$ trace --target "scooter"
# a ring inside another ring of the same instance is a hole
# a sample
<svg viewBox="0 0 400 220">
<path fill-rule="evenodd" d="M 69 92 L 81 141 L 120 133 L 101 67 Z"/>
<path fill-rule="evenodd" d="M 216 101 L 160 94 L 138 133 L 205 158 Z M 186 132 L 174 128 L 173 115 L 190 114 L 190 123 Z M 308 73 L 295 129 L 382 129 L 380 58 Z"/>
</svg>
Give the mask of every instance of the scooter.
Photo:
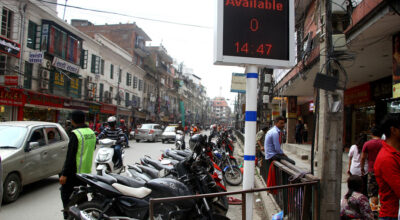
<svg viewBox="0 0 400 220">
<path fill-rule="evenodd" d="M 97 153 L 95 160 L 96 171 L 99 176 L 103 173 L 103 170 L 109 173 L 120 173 L 124 170 L 124 166 L 116 167 L 116 161 L 113 160 L 114 154 L 114 150 L 113 146 L 116 145 L 116 140 L 106 138 L 104 139 L 99 140 L 100 148 Z M 125 149 L 121 148 L 122 154 L 122 161 L 124 157 L 124 150 Z"/>
<path fill-rule="evenodd" d="M 184 134 L 183 133 L 181 130 L 177 130 L 176 132 L 175 145 L 177 150 L 184 150 L 185 148 Z"/>
</svg>

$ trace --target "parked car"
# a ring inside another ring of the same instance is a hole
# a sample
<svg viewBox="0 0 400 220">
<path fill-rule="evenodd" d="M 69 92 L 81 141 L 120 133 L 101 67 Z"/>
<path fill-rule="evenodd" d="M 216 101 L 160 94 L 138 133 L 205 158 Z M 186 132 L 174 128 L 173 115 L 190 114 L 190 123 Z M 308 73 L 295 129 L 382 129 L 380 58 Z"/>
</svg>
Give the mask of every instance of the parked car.
<svg viewBox="0 0 400 220">
<path fill-rule="evenodd" d="M 67 152 L 69 139 L 65 131 L 60 124 L 45 122 L 23 121 L 13 121 L 11 122 L 0 122 L 0 154 L 2 162 L 3 190 L 3 201 L 7 203 L 15 201 L 19 196 L 23 186 L 30 183 L 41 180 L 50 176 L 58 174 L 62 171 Z"/>
<path fill-rule="evenodd" d="M 160 140 L 161 140 L 162 130 L 161 126 L 158 124 L 144 124 L 139 128 L 137 129 L 135 133 L 134 138 L 137 141 L 135 142 L 140 142 L 140 140 L 144 140 L 154 142 Z"/>
<path fill-rule="evenodd" d="M 162 143 L 168 142 L 171 141 L 175 141 L 176 135 L 176 130 L 177 126 L 167 126 L 162 134 Z"/>
</svg>

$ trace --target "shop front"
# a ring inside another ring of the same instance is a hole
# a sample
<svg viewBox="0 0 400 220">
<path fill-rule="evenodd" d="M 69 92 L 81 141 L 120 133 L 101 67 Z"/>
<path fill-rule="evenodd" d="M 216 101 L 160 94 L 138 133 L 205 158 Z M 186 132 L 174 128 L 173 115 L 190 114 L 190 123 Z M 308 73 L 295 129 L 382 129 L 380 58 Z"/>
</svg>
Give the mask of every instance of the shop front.
<svg viewBox="0 0 400 220">
<path fill-rule="evenodd" d="M 105 122 L 107 122 L 107 118 L 110 116 L 116 115 L 117 106 L 108 104 L 102 103 L 101 104 L 99 117 L 99 121 L 100 123 Z"/>
<path fill-rule="evenodd" d="M 31 91 L 26 91 L 27 95 L 26 99 L 26 103 L 23 112 L 23 120 L 36 121 L 59 122 L 59 114 L 60 110 L 64 107 L 64 99 L 60 97 Z"/>
<path fill-rule="evenodd" d="M 0 121 L 22 120 L 23 118 L 23 107 L 25 104 L 26 100 L 26 96 L 23 91 L 22 89 L 17 89 L 4 87 L 0 86 Z"/>
</svg>

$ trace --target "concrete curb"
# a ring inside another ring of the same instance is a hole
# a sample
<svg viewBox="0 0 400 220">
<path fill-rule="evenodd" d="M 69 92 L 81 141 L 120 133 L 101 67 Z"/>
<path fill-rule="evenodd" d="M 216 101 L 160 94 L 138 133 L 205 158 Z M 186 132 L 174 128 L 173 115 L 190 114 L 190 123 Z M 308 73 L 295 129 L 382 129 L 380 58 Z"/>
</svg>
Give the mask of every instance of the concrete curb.
<svg viewBox="0 0 400 220">
<path fill-rule="evenodd" d="M 261 197 L 261 201 L 263 205 L 264 210 L 264 214 L 267 218 L 268 220 L 272 220 L 272 216 L 277 213 L 281 211 L 281 210 L 272 195 L 264 191 L 265 192 L 260 192 L 259 195 Z M 266 184 L 260 175 L 260 171 L 258 167 L 256 167 L 255 182 L 255 188 L 265 188 Z M 239 148 L 238 147 L 239 151 L 236 153 L 239 155 L 243 155 L 244 149 L 244 144 L 238 137 L 237 140 L 236 144 Z"/>
</svg>

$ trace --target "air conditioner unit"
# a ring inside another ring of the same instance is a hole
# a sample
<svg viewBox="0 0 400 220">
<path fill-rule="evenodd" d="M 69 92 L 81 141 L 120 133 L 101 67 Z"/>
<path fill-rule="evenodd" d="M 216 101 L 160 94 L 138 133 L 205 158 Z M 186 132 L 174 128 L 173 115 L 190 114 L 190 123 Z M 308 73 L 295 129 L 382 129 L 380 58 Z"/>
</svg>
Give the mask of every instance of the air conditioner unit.
<svg viewBox="0 0 400 220">
<path fill-rule="evenodd" d="M 40 80 L 46 80 L 48 81 L 50 76 L 50 72 L 48 70 L 42 69 L 41 70 L 39 73 L 39 76 Z"/>
<path fill-rule="evenodd" d="M 49 82 L 45 80 L 41 80 L 40 82 L 39 80 L 39 86 L 41 90 L 48 90 L 49 88 Z"/>
<path fill-rule="evenodd" d="M 48 69 L 52 68 L 51 67 L 52 63 L 51 61 L 47 59 L 43 59 L 42 62 L 42 67 Z"/>
</svg>

